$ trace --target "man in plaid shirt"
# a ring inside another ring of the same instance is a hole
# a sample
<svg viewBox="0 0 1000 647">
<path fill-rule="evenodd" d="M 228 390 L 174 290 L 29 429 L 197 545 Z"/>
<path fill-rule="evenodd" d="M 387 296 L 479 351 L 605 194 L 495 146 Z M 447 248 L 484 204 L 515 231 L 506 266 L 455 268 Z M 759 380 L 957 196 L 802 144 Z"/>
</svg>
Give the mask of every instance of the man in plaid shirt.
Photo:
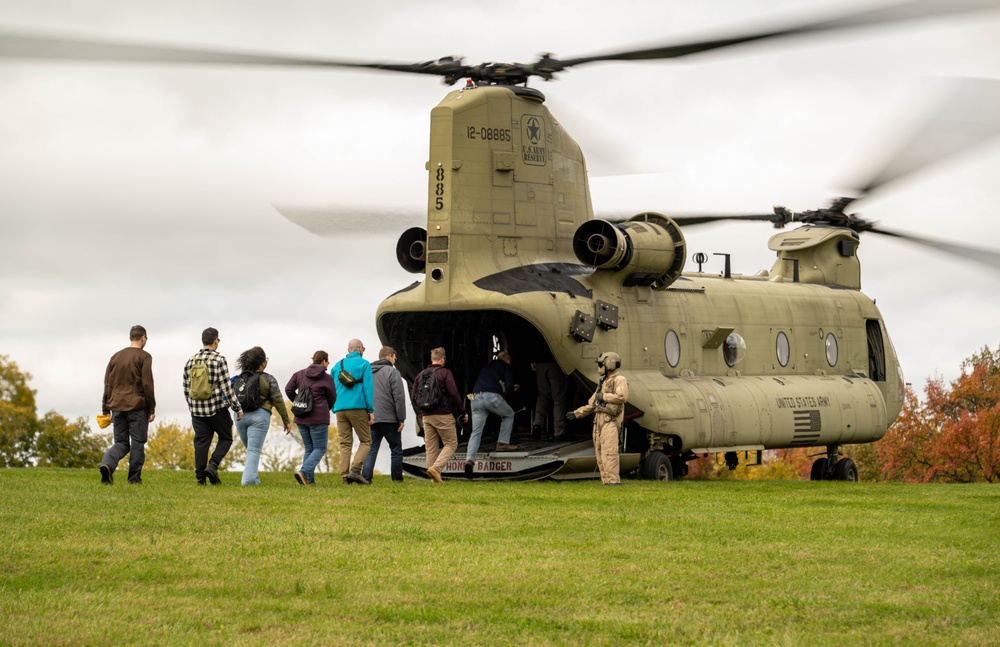
<svg viewBox="0 0 1000 647">
<path fill-rule="evenodd" d="M 194 432 L 194 449 L 196 478 L 199 485 L 205 485 L 206 477 L 214 485 L 222 484 L 218 474 L 218 467 L 233 443 L 232 429 L 233 421 L 226 410 L 228 405 L 236 414 L 238 420 L 242 419 L 243 412 L 232 388 L 226 359 L 217 350 L 220 340 L 217 330 L 211 327 L 204 330 L 202 336 L 203 348 L 185 364 L 183 376 L 184 395 L 191 413 Z M 203 359 L 206 364 L 212 391 L 209 398 L 202 400 L 192 399 L 190 373 L 195 359 Z M 210 459 L 207 454 L 214 434 L 218 434 L 218 441 Z"/>
</svg>

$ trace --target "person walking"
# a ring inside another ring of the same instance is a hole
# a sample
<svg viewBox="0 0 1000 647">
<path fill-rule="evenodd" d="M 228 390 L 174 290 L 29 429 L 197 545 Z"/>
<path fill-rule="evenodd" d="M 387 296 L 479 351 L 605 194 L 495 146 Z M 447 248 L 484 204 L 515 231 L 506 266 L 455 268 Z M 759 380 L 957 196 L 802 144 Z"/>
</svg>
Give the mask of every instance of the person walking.
<svg viewBox="0 0 1000 647">
<path fill-rule="evenodd" d="M 418 375 L 414 382 L 411 398 L 414 408 L 423 425 L 428 476 L 436 483 L 442 483 L 440 470 L 454 454 L 458 445 L 455 415 L 464 423 L 469 419 L 464 407 L 464 400 L 459 393 L 452 372 L 445 367 L 446 359 L 446 351 L 442 346 L 431 350 L 431 364 Z M 421 375 L 427 372 L 432 372 L 437 384 L 437 390 L 441 395 L 440 402 L 425 410 L 418 406 L 418 388 L 422 384 Z"/>
<path fill-rule="evenodd" d="M 237 390 L 237 398 L 240 402 L 244 412 L 242 419 L 236 420 L 236 428 L 242 443 L 246 449 L 246 457 L 241 482 L 243 486 L 260 484 L 259 471 L 260 455 L 269 429 L 272 410 L 277 410 L 282 420 L 285 434 L 290 434 L 290 421 L 281 390 L 276 379 L 264 371 L 267 366 L 268 359 L 262 347 L 256 346 L 241 353 L 237 360 L 236 365 L 240 373 L 241 388 L 246 392 L 241 401 L 241 394 Z M 254 395 L 259 399 L 259 404 L 254 399 Z M 252 384 L 251 380 L 256 380 L 256 384 Z"/>
<path fill-rule="evenodd" d="M 371 364 L 373 380 L 374 406 L 374 421 L 371 428 L 372 446 L 362 469 L 362 477 L 371 482 L 382 439 L 386 440 L 390 449 L 390 474 L 393 481 L 403 481 L 401 433 L 406 419 L 405 396 L 406 391 L 401 374 L 395 368 L 397 355 L 393 347 L 383 346 L 379 352 L 379 360 Z"/>
<path fill-rule="evenodd" d="M 515 390 L 514 375 L 510 365 L 512 361 L 510 354 L 506 351 L 500 351 L 495 358 L 481 370 L 473 389 L 472 410 L 472 418 L 473 430 L 468 442 L 464 472 L 467 477 L 472 477 L 476 458 L 481 441 L 484 428 L 489 414 L 492 413 L 502 418 L 496 452 L 516 451 L 518 446 L 510 444 L 514 420 L 514 411 L 504 398 Z"/>
<path fill-rule="evenodd" d="M 185 397 L 191 414 L 194 437 L 195 474 L 198 485 L 205 485 L 206 477 L 214 485 L 222 484 L 217 469 L 231 447 L 233 441 L 232 432 L 233 422 L 226 411 L 227 406 L 235 412 L 237 422 L 243 418 L 243 412 L 232 388 L 226 359 L 217 350 L 221 341 L 217 329 L 210 327 L 202 332 L 203 348 L 188 360 L 183 370 L 183 385 Z M 219 438 L 210 459 L 209 448 L 215 435 Z"/>
<path fill-rule="evenodd" d="M 367 485 L 371 482 L 362 476 L 361 470 L 369 452 L 371 444 L 371 436 L 370 427 L 374 419 L 372 370 L 369 362 L 361 356 L 365 350 L 363 343 L 358 339 L 353 339 L 348 343 L 348 355 L 331 368 L 331 375 L 335 377 L 336 401 L 334 405 L 340 441 L 340 470 L 344 484 L 354 483 Z M 354 435 L 359 438 L 359 447 L 352 460 L 352 451 Z"/>
<path fill-rule="evenodd" d="M 313 405 L 309 411 L 296 415 L 294 419 L 302 439 L 304 452 L 302 467 L 294 475 L 297 482 L 301 485 L 315 485 L 315 471 L 327 450 L 332 408 L 336 400 L 336 387 L 333 379 L 327 371 L 330 365 L 328 352 L 320 350 L 313 354 L 311 365 L 293 374 L 285 387 L 285 393 L 289 400 L 294 401 L 299 391 L 309 388 Z"/>
<path fill-rule="evenodd" d="M 102 483 L 113 484 L 113 474 L 119 462 L 125 455 L 129 455 L 128 483 L 142 484 L 141 474 L 145 459 L 144 446 L 147 440 L 148 426 L 155 418 L 155 399 L 151 355 L 144 350 L 148 340 L 145 328 L 136 324 L 129 330 L 130 345 L 112 356 L 106 368 L 102 401 L 102 411 L 103 415 L 112 414 L 113 430 L 113 444 L 103 456 L 99 468 Z"/>
<path fill-rule="evenodd" d="M 621 485 L 619 463 L 619 446 L 624 418 L 624 412 L 629 393 L 628 380 L 618 372 L 622 361 L 616 352 L 605 352 L 599 356 L 597 361 L 600 380 L 597 389 L 584 406 L 566 414 L 566 420 L 574 420 L 594 413 L 593 430 L 592 434 L 597 462 L 603 484 L 608 485 Z"/>
</svg>

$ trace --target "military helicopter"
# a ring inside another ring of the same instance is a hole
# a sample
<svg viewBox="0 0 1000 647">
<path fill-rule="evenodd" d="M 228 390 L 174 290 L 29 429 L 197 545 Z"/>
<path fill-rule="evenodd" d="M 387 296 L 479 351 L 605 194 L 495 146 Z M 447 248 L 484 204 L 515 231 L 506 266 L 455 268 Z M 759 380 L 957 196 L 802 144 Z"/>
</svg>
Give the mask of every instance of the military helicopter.
<svg viewBox="0 0 1000 647">
<path fill-rule="evenodd" d="M 468 391 L 480 366 L 501 349 L 523 357 L 538 348 L 550 353 L 575 386 L 570 397 L 578 403 L 594 389 L 594 361 L 604 349 L 619 352 L 631 391 L 622 446 L 622 472 L 663 481 L 685 475 L 687 461 L 699 454 L 719 453 L 733 467 L 743 455 L 784 447 L 819 447 L 824 455 L 813 464 L 812 479 L 857 480 L 857 466 L 839 450 L 842 444 L 872 442 L 882 437 L 902 408 L 904 381 L 884 321 L 874 302 L 860 291 L 859 233 L 883 234 L 942 248 L 941 243 L 883 229 L 847 211 L 854 201 L 889 181 L 879 176 L 851 197 L 837 198 L 830 206 L 800 213 L 777 207 L 772 214 L 675 217 L 649 211 L 622 221 L 594 219 L 586 162 L 580 147 L 546 106 L 544 94 L 527 84 L 532 77 L 549 80 L 565 70 L 596 62 L 670 59 L 759 40 L 928 17 L 995 6 L 980 2 L 944 5 L 916 2 L 814 23 L 722 39 L 564 59 L 547 53 L 531 64 L 487 63 L 469 66 L 454 56 L 415 64 L 323 60 L 27 36 L 0 38 L 0 56 L 172 62 L 349 67 L 443 77 L 446 83 L 466 82 L 432 109 L 426 226 L 410 228 L 400 236 L 396 250 L 401 267 L 424 278 L 386 298 L 375 313 L 379 337 L 399 352 L 398 368 L 411 382 L 433 346 L 445 346 L 460 386 Z M 689 255 L 682 227 L 723 219 L 762 220 L 779 227 L 798 222 L 804 226 L 774 235 L 768 246 L 778 256 L 773 266 L 753 276 L 710 272 L 684 269 Z M 483 452 L 475 473 L 483 479 L 588 478 L 595 472 L 590 440 L 560 443 L 529 443 L 516 452 Z M 409 450 L 405 466 L 412 474 L 423 474 L 422 448 Z M 461 459 L 442 472 L 445 477 L 461 475 Z M 987 250 L 974 250 L 995 265 L 1000 256 Z M 954 253 L 969 254 L 971 248 L 955 247 Z"/>
</svg>

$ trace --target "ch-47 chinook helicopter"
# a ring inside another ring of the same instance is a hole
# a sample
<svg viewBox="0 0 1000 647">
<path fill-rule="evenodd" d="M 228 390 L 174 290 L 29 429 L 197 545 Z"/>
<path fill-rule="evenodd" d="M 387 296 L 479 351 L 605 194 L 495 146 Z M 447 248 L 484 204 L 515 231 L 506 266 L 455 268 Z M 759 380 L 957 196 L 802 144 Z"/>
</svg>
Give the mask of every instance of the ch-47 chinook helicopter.
<svg viewBox="0 0 1000 647">
<path fill-rule="evenodd" d="M 0 56 L 152 62 L 346 67 L 440 76 L 449 84 L 465 80 L 465 86 L 449 93 L 431 112 L 426 226 L 405 230 L 395 248 L 401 267 L 424 278 L 384 299 L 375 316 L 380 339 L 398 351 L 397 367 L 411 383 L 432 347 L 444 346 L 461 391 L 469 392 L 480 367 L 498 350 L 509 349 L 523 365 L 536 353 L 551 356 L 571 379 L 573 405 L 594 391 L 595 359 L 606 349 L 620 353 L 631 386 L 620 460 L 622 472 L 662 481 L 685 475 L 687 461 L 699 454 L 718 453 L 733 467 L 741 454 L 788 447 L 822 447 L 812 471 L 812 479 L 857 480 L 857 465 L 840 451 L 840 445 L 880 440 L 903 406 L 904 382 L 885 324 L 873 301 L 861 292 L 860 232 L 894 236 L 1000 265 L 1000 253 L 946 244 L 886 230 L 846 211 L 853 202 L 899 174 L 890 171 L 865 184 L 856 197 L 838 198 L 829 207 L 796 213 L 780 207 L 770 214 L 680 217 L 648 211 L 620 221 L 594 219 L 586 163 L 581 149 L 546 106 L 544 94 L 527 84 L 532 76 L 550 81 L 559 72 L 594 62 L 672 59 L 758 40 L 871 25 L 995 7 L 998 3 L 965 1 L 948 3 L 914 2 L 799 26 L 714 40 L 566 59 L 547 54 L 530 64 L 465 64 L 457 58 L 406 64 L 309 59 L 19 35 L 0 37 Z M 768 246 L 778 255 L 772 267 L 752 276 L 735 275 L 727 268 L 719 275 L 697 269 L 684 272 L 688 253 L 681 227 L 722 219 L 764 220 L 778 227 L 800 222 L 803 226 L 773 235 Z M 476 479 L 590 478 L 596 467 L 590 439 L 579 442 L 528 442 L 514 452 L 484 452 L 477 457 Z M 421 476 L 426 466 L 422 447 L 407 451 L 405 469 Z M 442 476 L 460 476 L 464 457 L 461 449 Z"/>
</svg>

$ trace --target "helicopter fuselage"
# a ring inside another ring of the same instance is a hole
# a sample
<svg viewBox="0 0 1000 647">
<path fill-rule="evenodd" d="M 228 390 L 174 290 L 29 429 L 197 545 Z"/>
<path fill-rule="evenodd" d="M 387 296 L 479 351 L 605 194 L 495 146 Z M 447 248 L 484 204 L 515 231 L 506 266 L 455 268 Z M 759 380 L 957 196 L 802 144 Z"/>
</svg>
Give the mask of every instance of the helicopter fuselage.
<svg viewBox="0 0 1000 647">
<path fill-rule="evenodd" d="M 856 233 L 836 227 L 811 226 L 780 233 L 770 240 L 778 259 L 772 268 L 753 277 L 683 272 L 686 249 L 681 229 L 666 216 L 647 212 L 620 224 L 593 219 L 584 158 L 578 146 L 547 110 L 539 93 L 523 88 L 485 86 L 452 92 L 432 111 L 427 229 L 405 232 L 396 251 L 403 267 L 426 278 L 388 297 L 378 308 L 377 325 L 382 341 L 398 350 L 397 366 L 409 381 L 424 367 L 430 348 L 445 346 L 459 385 L 469 391 L 478 371 L 501 346 L 523 363 L 548 353 L 576 385 L 576 399 L 588 396 L 596 380 L 595 359 L 604 351 L 618 351 L 631 387 L 623 452 L 643 458 L 656 451 L 677 458 L 703 453 L 870 442 L 882 437 L 901 409 L 903 380 L 884 323 L 873 301 L 861 292 Z M 621 463 L 634 470 L 636 460 Z"/>
</svg>

